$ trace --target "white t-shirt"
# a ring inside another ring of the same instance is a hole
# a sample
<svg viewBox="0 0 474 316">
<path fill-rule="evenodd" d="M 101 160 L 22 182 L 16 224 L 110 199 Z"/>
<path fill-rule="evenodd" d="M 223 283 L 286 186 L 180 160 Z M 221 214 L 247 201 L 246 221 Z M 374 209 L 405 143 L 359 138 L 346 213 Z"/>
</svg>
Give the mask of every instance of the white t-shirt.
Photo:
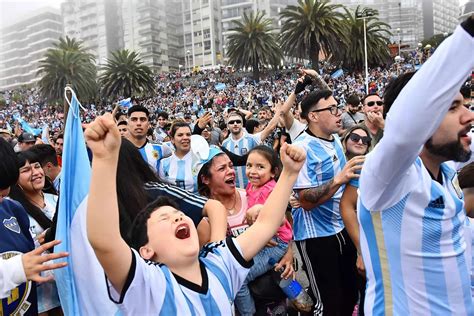
<svg viewBox="0 0 474 316">
<path fill-rule="evenodd" d="M 143 260 L 136 251 L 132 249 L 132 263 L 126 283 L 121 293 L 117 293 L 109 283 L 109 298 L 118 305 L 124 315 L 232 315 L 232 303 L 236 294 L 246 277 L 253 262 L 247 262 L 242 256 L 240 247 L 234 238 L 229 237 L 225 240 L 205 245 L 201 251 L 199 258 L 201 266 L 202 286 L 192 283 L 172 273 L 166 265 Z"/>
</svg>

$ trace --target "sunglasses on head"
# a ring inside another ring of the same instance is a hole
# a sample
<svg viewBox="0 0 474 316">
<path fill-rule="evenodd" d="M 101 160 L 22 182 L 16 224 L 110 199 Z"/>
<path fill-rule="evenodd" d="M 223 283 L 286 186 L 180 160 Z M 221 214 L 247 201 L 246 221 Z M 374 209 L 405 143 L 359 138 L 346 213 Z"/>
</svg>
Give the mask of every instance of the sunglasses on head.
<svg viewBox="0 0 474 316">
<path fill-rule="evenodd" d="M 374 106 L 376 103 L 378 106 L 382 106 L 384 104 L 383 101 L 368 101 L 366 105 L 370 107 Z"/>
<path fill-rule="evenodd" d="M 371 138 L 368 136 L 361 136 L 355 133 L 351 133 L 349 136 L 349 139 L 356 143 L 357 143 L 361 140 L 362 140 L 362 144 L 367 145 L 371 142 Z"/>
<path fill-rule="evenodd" d="M 240 120 L 231 120 L 227 123 L 230 125 L 236 124 L 240 124 L 243 122 Z"/>
</svg>

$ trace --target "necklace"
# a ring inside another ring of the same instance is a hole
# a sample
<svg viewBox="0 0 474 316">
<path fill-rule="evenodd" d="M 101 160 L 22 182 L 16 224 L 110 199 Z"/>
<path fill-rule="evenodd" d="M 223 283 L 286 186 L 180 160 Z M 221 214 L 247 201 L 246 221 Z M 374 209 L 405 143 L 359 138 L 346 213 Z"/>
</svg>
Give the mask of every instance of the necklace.
<svg viewBox="0 0 474 316">
<path fill-rule="evenodd" d="M 225 207 L 229 215 L 233 215 L 235 212 L 236 211 L 235 208 L 237 201 L 237 197 L 235 192 L 234 195 L 234 199 L 233 206 L 231 208 L 227 208 L 225 205 Z"/>
<path fill-rule="evenodd" d="M 42 202 L 41 200 L 41 204 L 40 204 L 36 202 L 35 202 L 32 198 L 30 202 L 36 206 L 40 209 L 42 210 L 46 205 L 45 206 L 44 199 L 44 193 L 42 192 L 41 191 L 39 197 L 40 195 Z"/>
</svg>

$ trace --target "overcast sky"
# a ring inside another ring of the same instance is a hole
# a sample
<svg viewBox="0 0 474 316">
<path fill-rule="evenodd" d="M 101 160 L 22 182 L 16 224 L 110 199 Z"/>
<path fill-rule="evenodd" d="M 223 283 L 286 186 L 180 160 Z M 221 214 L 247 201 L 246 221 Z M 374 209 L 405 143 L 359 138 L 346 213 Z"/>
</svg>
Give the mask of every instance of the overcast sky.
<svg viewBox="0 0 474 316">
<path fill-rule="evenodd" d="M 30 13 L 43 7 L 48 6 L 59 9 L 61 3 L 65 0 L 0 0 L 0 10 L 1 14 L 0 23 L 0 28 L 14 23 L 22 19 L 23 16 Z M 460 0 L 461 5 L 469 0 Z"/>
<path fill-rule="evenodd" d="M 5 26 L 10 25 L 22 19 L 22 17 L 31 13 L 34 11 L 47 6 L 59 9 L 61 3 L 65 0 L 0 0 L 0 10 L 1 14 L 0 21 L 0 28 Z"/>
</svg>

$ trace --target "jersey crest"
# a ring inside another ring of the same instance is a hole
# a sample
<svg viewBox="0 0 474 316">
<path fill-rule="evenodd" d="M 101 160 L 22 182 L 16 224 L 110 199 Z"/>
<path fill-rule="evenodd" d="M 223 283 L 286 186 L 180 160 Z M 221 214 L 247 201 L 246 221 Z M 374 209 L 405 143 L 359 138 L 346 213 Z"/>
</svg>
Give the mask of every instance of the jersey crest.
<svg viewBox="0 0 474 316">
<path fill-rule="evenodd" d="M 20 227 L 16 218 L 17 217 L 10 217 L 9 219 L 5 219 L 3 220 L 3 224 L 6 228 L 15 233 L 20 234 Z"/>
<path fill-rule="evenodd" d="M 30 281 L 22 284 L 14 289 L 10 291 L 10 296 L 0 300 L 0 315 L 25 315 L 29 310 L 32 304 L 27 300 L 31 292 L 33 283 Z M 0 257 L 5 260 L 6 260 L 17 255 L 21 255 L 21 252 L 10 251 L 0 254 Z"/>
</svg>

